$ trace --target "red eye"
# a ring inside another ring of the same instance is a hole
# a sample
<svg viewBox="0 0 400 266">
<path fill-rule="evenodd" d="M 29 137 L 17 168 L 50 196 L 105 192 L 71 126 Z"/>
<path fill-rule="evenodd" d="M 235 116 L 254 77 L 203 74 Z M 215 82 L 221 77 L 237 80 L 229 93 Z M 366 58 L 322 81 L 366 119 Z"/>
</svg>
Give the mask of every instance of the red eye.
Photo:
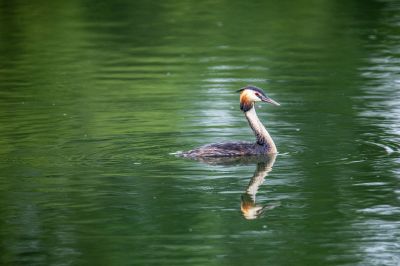
<svg viewBox="0 0 400 266">
<path fill-rule="evenodd" d="M 256 96 L 259 97 L 260 97 L 260 94 L 259 93 L 255 93 Z"/>
</svg>

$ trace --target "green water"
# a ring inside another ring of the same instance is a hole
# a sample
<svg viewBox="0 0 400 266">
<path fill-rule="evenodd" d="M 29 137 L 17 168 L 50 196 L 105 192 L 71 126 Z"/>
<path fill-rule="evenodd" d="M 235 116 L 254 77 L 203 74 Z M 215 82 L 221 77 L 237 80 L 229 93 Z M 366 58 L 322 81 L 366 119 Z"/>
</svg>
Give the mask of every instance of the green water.
<svg viewBox="0 0 400 266">
<path fill-rule="evenodd" d="M 0 264 L 5 265 L 400 265 L 400 2 L 387 0 L 373 1 L 246 1 L 73 1 L 0 1 Z M 236 90 L 248 84 L 263 87 L 269 96 L 281 103 L 280 107 L 261 105 L 257 112 L 275 140 L 279 151 L 274 164 L 253 161 L 224 163 L 220 162 L 198 162 L 175 157 L 173 153 L 213 142 L 254 139 L 239 108 Z M 245 216 L 240 206 L 266 206 L 261 215 Z"/>
</svg>

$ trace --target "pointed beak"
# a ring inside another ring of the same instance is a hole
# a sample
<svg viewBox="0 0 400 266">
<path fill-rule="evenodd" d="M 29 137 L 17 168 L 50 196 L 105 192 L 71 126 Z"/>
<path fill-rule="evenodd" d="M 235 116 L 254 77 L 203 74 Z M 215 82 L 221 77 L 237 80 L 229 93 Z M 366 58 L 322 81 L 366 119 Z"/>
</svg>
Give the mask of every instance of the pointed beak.
<svg viewBox="0 0 400 266">
<path fill-rule="evenodd" d="M 268 97 L 264 97 L 264 96 L 260 99 L 264 102 L 266 102 L 272 104 L 276 106 L 280 106 L 280 104 L 272 99 Z"/>
</svg>

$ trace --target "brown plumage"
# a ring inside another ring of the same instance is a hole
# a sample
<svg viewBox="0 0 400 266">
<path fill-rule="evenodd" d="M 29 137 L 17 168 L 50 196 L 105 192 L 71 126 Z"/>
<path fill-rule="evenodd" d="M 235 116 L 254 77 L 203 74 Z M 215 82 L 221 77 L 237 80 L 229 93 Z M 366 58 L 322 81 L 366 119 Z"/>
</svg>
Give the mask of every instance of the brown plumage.
<svg viewBox="0 0 400 266">
<path fill-rule="evenodd" d="M 271 137 L 268 132 L 259 120 L 254 107 L 254 102 L 266 102 L 275 105 L 280 105 L 277 102 L 266 96 L 262 89 L 252 86 L 248 86 L 237 91 L 240 92 L 240 108 L 244 113 L 256 137 L 256 143 L 238 142 L 233 142 L 210 144 L 182 153 L 182 156 L 190 158 L 205 157 L 218 157 L 241 156 L 248 156 L 272 154 L 278 153 L 276 147 Z"/>
</svg>

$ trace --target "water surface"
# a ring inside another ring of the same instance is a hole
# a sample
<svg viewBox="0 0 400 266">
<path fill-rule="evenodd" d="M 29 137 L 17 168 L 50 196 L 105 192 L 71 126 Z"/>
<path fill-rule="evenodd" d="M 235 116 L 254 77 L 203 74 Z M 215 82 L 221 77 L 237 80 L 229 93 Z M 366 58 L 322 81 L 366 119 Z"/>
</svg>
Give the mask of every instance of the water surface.
<svg viewBox="0 0 400 266">
<path fill-rule="evenodd" d="M 0 191 L 0 263 L 7 265 L 150 265 L 154 264 L 171 265 L 398 265 L 400 261 L 400 107 L 400 4 L 396 1 L 296 1 L 265 2 L 183 1 L 121 1 L 106 3 L 88 0 L 60 2 L 37 1 L 33 3 L 0 1 Z M 282 105 L 277 107 L 263 105 L 257 107 L 257 112 L 275 140 L 280 152 L 273 165 L 253 160 L 234 162 L 200 162 L 183 159 L 170 154 L 212 142 L 254 139 L 240 110 L 236 90 L 248 84 L 259 86 Z M 242 209 L 264 207 L 257 215 L 246 215 Z"/>
</svg>

